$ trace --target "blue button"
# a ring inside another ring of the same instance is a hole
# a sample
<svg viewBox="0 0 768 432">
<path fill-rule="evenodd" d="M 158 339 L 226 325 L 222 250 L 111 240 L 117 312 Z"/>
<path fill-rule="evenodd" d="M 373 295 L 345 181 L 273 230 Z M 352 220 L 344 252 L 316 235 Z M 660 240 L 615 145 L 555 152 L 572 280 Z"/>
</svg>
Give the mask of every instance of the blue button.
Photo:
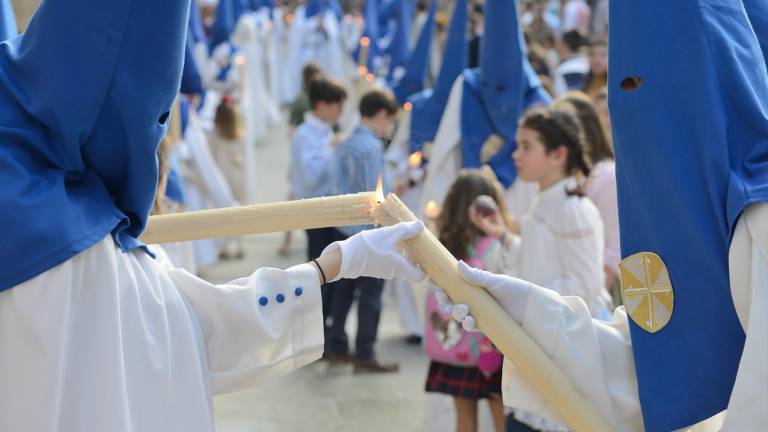
<svg viewBox="0 0 768 432">
<path fill-rule="evenodd" d="M 265 306 L 268 304 L 268 298 L 264 296 L 261 296 L 259 300 L 260 305 Z"/>
<path fill-rule="evenodd" d="M 282 294 L 278 294 L 276 297 L 277 302 L 279 303 L 283 303 L 285 300 L 285 296 Z"/>
<path fill-rule="evenodd" d="M 296 296 L 301 296 L 303 293 L 303 288 L 299 287 L 295 288 L 294 292 Z"/>
</svg>

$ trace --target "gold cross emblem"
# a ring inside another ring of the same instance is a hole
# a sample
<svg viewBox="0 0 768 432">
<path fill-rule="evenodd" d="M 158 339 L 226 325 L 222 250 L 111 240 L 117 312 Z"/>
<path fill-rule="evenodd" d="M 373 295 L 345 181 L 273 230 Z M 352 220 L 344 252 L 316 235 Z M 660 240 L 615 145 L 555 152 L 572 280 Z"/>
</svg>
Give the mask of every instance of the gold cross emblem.
<svg viewBox="0 0 768 432">
<path fill-rule="evenodd" d="M 658 332 L 671 320 L 674 304 L 674 294 L 668 270 L 662 259 L 657 255 L 651 252 L 641 252 L 625 258 L 619 265 L 622 298 L 628 314 L 638 326 L 651 333 Z"/>
</svg>

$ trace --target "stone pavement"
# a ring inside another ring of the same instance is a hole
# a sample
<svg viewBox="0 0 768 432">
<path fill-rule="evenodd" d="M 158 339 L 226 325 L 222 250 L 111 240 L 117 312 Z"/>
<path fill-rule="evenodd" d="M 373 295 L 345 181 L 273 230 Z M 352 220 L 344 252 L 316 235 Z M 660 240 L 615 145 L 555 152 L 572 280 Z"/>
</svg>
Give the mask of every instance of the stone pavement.
<svg viewBox="0 0 768 432">
<path fill-rule="evenodd" d="M 449 397 L 426 395 L 423 389 L 429 362 L 420 346 L 407 346 L 403 340 L 405 335 L 400 328 L 395 303 L 385 291 L 384 313 L 381 321 L 377 351 L 382 360 L 400 362 L 401 370 L 394 374 L 353 375 L 350 367 L 343 366 L 331 368 L 324 362 L 317 362 L 283 377 L 267 381 L 252 389 L 232 394 L 220 396 L 215 399 L 216 424 L 218 432 L 265 432 L 302 431 L 325 432 L 350 431 L 399 431 L 453 431 L 452 403 Z M 245 276 L 257 268 L 267 266 L 283 268 L 305 261 L 305 238 L 303 233 L 295 232 L 289 257 L 279 257 L 276 252 L 284 234 L 266 234 L 245 238 L 246 257 L 243 261 L 225 262 L 202 270 L 200 275 L 214 282 L 221 282 Z M 257 145 L 257 180 L 265 186 L 259 188 L 258 202 L 284 200 L 288 191 L 287 176 L 289 149 L 286 130 L 277 130 L 263 143 Z M 352 310 L 348 322 L 348 331 L 353 341 L 356 312 Z M 488 430 L 490 423 L 486 415 L 481 418 L 482 430 Z M 423 290 L 416 296 L 423 298 Z"/>
</svg>

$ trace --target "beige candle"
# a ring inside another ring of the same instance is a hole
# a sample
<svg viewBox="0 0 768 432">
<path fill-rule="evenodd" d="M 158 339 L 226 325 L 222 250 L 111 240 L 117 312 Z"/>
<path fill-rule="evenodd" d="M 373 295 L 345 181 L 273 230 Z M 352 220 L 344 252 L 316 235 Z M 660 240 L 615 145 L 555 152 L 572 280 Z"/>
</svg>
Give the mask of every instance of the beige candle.
<svg viewBox="0 0 768 432">
<path fill-rule="evenodd" d="M 141 238 L 144 243 L 149 244 L 239 236 L 262 233 L 368 224 L 372 222 L 371 214 L 375 200 L 373 191 L 355 194 L 292 201 L 209 210 L 154 216 L 150 217 L 147 227 Z"/>
<path fill-rule="evenodd" d="M 413 239 L 405 241 L 404 244 L 410 255 L 431 278 L 434 282 L 444 290 L 455 303 L 468 304 L 479 327 L 508 359 L 512 362 L 550 402 L 572 430 L 579 432 L 607 432 L 613 429 L 610 425 L 576 389 L 558 367 L 486 291 L 463 280 L 457 271 L 457 261 L 443 245 L 426 229 L 422 234 Z M 394 195 L 390 194 L 373 212 L 377 222 L 383 225 L 393 225 L 399 222 L 417 220 L 412 212 Z"/>
</svg>

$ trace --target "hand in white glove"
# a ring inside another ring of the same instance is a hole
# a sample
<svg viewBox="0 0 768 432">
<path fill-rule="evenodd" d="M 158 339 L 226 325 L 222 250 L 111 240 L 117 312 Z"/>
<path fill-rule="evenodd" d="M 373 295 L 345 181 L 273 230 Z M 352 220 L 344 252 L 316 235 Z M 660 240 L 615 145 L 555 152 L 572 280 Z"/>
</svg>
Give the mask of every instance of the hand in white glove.
<svg viewBox="0 0 768 432">
<path fill-rule="evenodd" d="M 426 278 L 426 274 L 405 256 L 405 251 L 399 243 L 400 241 L 412 238 L 420 234 L 424 228 L 424 224 L 420 221 L 401 223 L 388 227 L 363 231 L 343 241 L 331 244 L 321 253 L 324 255 L 336 249 L 340 249 L 341 255 L 341 267 L 338 274 L 331 282 L 344 278 L 352 279 L 364 276 L 385 279 L 390 279 L 398 277 L 411 282 L 420 282 Z"/>
<path fill-rule="evenodd" d="M 529 293 L 531 288 L 530 283 L 507 275 L 499 275 L 474 268 L 461 261 L 458 264 L 458 270 L 463 279 L 472 284 L 485 288 L 490 295 L 509 313 L 516 322 L 522 323 Z M 438 301 L 453 307 L 451 314 L 455 320 L 461 322 L 463 328 L 468 331 L 476 331 L 476 323 L 470 312 L 468 305 L 451 303 L 444 293 L 438 292 Z"/>
</svg>

